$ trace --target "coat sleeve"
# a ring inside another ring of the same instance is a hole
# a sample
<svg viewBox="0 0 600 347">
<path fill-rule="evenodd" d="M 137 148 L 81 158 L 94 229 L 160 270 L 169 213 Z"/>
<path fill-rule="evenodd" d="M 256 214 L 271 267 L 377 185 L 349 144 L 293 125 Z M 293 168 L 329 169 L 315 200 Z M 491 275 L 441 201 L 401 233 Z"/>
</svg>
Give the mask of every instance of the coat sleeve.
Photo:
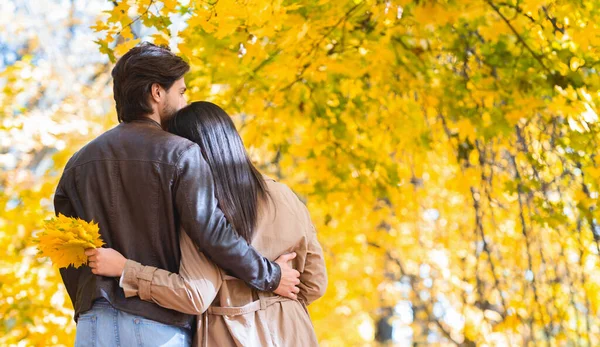
<svg viewBox="0 0 600 347">
<path fill-rule="evenodd" d="M 168 271 L 150 266 L 146 266 L 131 260 L 127 260 L 121 283 L 126 297 L 138 296 L 143 300 L 153 302 L 165 308 L 172 309 L 186 314 L 199 315 L 206 311 L 216 296 L 222 284 L 222 277 L 221 272 L 215 264 L 208 260 L 206 256 L 198 251 L 194 243 L 185 232 L 181 232 L 180 240 L 181 254 L 180 274 L 172 273 Z"/>
<path fill-rule="evenodd" d="M 304 205 L 303 206 L 309 227 L 306 234 L 307 242 L 307 252 L 305 260 L 304 269 L 300 276 L 300 279 L 298 299 L 306 305 L 310 304 L 324 295 L 327 287 L 328 281 L 326 268 L 322 248 L 317 238 L 316 230 L 310 219 L 308 211 Z"/>
</svg>

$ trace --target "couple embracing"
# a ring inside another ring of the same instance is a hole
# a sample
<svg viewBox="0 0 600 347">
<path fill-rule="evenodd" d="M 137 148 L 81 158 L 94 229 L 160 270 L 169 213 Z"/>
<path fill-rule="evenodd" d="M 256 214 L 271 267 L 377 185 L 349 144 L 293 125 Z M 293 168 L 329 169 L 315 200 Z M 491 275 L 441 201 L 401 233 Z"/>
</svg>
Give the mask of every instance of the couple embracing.
<svg viewBox="0 0 600 347">
<path fill-rule="evenodd" d="M 306 207 L 287 186 L 261 174 L 251 162 L 231 118 L 219 106 L 206 102 L 196 102 L 186 105 L 184 76 L 190 65 L 167 49 L 144 42 L 133 48 L 118 61 L 112 72 L 117 113 L 120 124 L 86 145 L 69 160 L 56 190 L 54 203 L 56 213 L 98 222 L 106 248 L 86 250 L 90 266 L 61 268 L 61 275 L 74 307 L 77 326 L 75 346 L 314 346 L 318 343 L 306 307 L 325 293 L 327 278 L 321 247 Z"/>
</svg>

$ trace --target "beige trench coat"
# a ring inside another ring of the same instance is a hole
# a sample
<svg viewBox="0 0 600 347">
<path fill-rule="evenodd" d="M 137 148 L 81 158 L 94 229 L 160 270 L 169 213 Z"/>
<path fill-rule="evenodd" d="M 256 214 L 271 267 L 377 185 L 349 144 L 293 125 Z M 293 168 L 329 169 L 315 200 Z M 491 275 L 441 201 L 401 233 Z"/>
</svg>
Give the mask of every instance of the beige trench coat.
<svg viewBox="0 0 600 347">
<path fill-rule="evenodd" d="M 126 297 L 138 295 L 141 299 L 154 302 L 158 305 L 185 313 L 198 315 L 198 323 L 194 341 L 194 346 L 317 346 L 317 340 L 306 306 L 323 295 L 327 285 L 327 276 L 321 247 L 317 239 L 315 230 L 306 207 L 287 186 L 265 177 L 271 200 L 259 207 L 259 219 L 252 245 L 263 255 L 272 260 L 283 254 L 294 251 L 298 255 L 292 262 L 292 266 L 301 273 L 298 300 L 287 299 L 273 294 L 253 290 L 240 280 L 227 275 L 198 251 L 196 247 L 186 233 L 182 231 L 180 239 L 182 256 L 179 274 L 173 273 L 127 260 L 122 283 Z"/>
</svg>

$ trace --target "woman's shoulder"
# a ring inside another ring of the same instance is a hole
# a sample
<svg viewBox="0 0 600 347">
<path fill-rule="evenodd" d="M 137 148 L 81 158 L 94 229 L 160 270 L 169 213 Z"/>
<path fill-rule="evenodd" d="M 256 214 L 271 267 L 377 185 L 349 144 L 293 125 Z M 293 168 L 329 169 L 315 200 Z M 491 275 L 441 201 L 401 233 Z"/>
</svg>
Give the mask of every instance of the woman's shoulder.
<svg viewBox="0 0 600 347">
<path fill-rule="evenodd" d="M 300 216 L 304 214 L 305 205 L 299 198 L 296 194 L 288 185 L 277 180 L 269 176 L 263 175 L 266 183 L 267 190 L 271 198 L 276 206 L 284 204 L 288 207 L 298 215 Z"/>
<path fill-rule="evenodd" d="M 289 186 L 269 176 L 262 174 L 265 181 L 267 190 L 271 195 L 276 194 L 281 194 L 288 197 L 292 197 L 298 198 Z"/>
<path fill-rule="evenodd" d="M 270 182 L 277 182 L 275 181 L 277 180 L 272 177 L 268 175 L 261 173 L 262 177 L 268 185 L 269 183 Z"/>
</svg>

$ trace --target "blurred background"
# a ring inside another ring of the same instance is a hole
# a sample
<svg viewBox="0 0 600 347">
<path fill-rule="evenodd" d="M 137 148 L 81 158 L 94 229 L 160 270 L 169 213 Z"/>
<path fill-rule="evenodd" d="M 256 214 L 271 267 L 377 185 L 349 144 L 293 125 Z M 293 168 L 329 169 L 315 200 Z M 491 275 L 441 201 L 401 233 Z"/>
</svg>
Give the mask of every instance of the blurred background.
<svg viewBox="0 0 600 347">
<path fill-rule="evenodd" d="M 598 122 L 600 43 L 600 1 L 487 0 L 475 1 L 433 0 L 116 0 L 0 1 L 0 315 L 0 346 L 73 345 L 75 328 L 72 307 L 56 268 L 45 258 L 38 258 L 31 237 L 53 213 L 52 196 L 66 160 L 90 140 L 117 124 L 110 73 L 114 60 L 142 40 L 166 45 L 190 62 L 192 70 L 186 77 L 188 100 L 210 100 L 222 106 L 234 118 L 252 157 L 262 171 L 289 185 L 308 206 L 326 255 L 330 282 L 326 295 L 308 308 L 322 346 L 510 346 L 591 346 L 600 344 L 600 228 L 598 216 Z"/>
</svg>

